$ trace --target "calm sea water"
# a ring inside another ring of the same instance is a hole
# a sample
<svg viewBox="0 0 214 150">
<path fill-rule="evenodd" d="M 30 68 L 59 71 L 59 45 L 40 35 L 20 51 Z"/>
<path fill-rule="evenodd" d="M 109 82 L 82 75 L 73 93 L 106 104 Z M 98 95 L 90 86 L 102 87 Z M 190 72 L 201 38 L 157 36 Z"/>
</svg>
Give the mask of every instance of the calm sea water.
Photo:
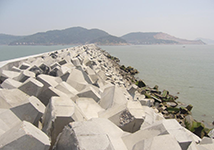
<svg viewBox="0 0 214 150">
<path fill-rule="evenodd" d="M 179 97 L 178 101 L 187 104 L 193 104 L 193 115 L 196 120 L 200 121 L 204 120 L 206 122 L 211 125 L 211 122 L 214 121 L 214 45 L 204 45 L 198 46 L 188 45 L 184 47 L 181 45 L 152 45 L 146 46 L 101 46 L 101 48 L 107 51 L 112 55 L 117 57 L 121 60 L 121 64 L 128 66 L 132 66 L 139 71 L 138 77 L 144 80 L 146 84 L 152 87 L 157 84 L 161 90 L 165 89 L 170 91 L 170 93 Z M 37 54 L 60 49 L 71 47 L 71 45 L 67 45 L 63 46 L 0 46 L 0 61 L 31 55 Z"/>
</svg>

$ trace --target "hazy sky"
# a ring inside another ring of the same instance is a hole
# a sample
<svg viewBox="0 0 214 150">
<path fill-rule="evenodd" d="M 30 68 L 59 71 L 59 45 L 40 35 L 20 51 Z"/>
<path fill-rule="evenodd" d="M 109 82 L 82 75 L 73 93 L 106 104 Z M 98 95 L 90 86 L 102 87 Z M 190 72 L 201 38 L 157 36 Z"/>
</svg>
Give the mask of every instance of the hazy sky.
<svg viewBox="0 0 214 150">
<path fill-rule="evenodd" d="M 105 31 L 112 35 L 121 36 L 130 32 L 164 32 L 180 38 L 190 39 L 194 39 L 198 37 L 209 38 L 214 40 L 214 0 L 0 0 L 0 33 L 19 35 L 25 35 L 57 29 L 63 29 L 76 26 L 84 27 L 88 29 L 97 28 Z"/>
</svg>

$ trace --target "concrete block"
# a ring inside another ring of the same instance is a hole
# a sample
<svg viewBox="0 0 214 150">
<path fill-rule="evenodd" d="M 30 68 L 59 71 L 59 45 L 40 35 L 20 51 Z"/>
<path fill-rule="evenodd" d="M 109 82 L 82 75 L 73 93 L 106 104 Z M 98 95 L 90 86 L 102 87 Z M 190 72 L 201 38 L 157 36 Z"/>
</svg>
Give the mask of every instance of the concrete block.
<svg viewBox="0 0 214 150">
<path fill-rule="evenodd" d="M 85 121 L 81 122 L 73 122 L 64 128 L 62 132 L 58 138 L 58 140 L 55 145 L 54 150 L 61 149 L 78 149 L 97 150 L 112 150 L 114 149 L 108 135 L 104 132 L 103 131 L 101 127 L 92 121 Z"/>
<path fill-rule="evenodd" d="M 23 103 L 18 106 L 10 108 L 10 109 L 20 120 L 24 120 L 30 122 L 35 125 L 38 125 L 38 123 L 40 119 L 43 115 L 45 111 L 45 107 L 40 101 L 40 100 L 33 96 L 32 96 L 28 98 L 26 102 Z"/>
<path fill-rule="evenodd" d="M 1 135 L 5 133 L 7 131 L 14 127 L 16 124 L 21 122 L 21 120 L 9 109 L 0 109 L 0 130 L 1 128 L 0 136 L 1 138 Z"/>
<path fill-rule="evenodd" d="M 213 150 L 214 148 L 214 139 L 206 137 L 204 137 L 200 143 L 201 144 L 197 145 L 197 148 L 200 150 Z"/>
<path fill-rule="evenodd" d="M 22 70 L 15 66 L 13 66 L 10 70 L 10 71 L 21 72 Z"/>
<path fill-rule="evenodd" d="M 167 134 L 168 135 L 156 136 L 152 138 L 143 140 L 139 142 L 134 145 L 132 150 L 140 150 L 144 149 L 153 150 L 181 150 L 181 148 L 175 139 L 171 135 Z"/>
<path fill-rule="evenodd" d="M 67 94 L 53 87 L 47 87 L 49 88 L 42 92 L 41 93 L 38 97 L 38 100 L 39 98 L 41 102 L 46 106 L 48 105 L 49 101 L 51 98 L 51 97 L 55 96 L 64 97 L 62 98 L 66 97 L 64 98 L 69 98 L 70 95 L 65 95 Z"/>
<path fill-rule="evenodd" d="M 52 97 L 47 107 L 46 108 L 45 113 L 43 117 L 43 128 L 42 130 L 51 138 L 52 144 L 52 145 L 54 144 L 59 133 L 63 131 L 61 130 L 70 122 L 77 121 L 85 119 L 84 118 L 80 112 L 76 107 L 75 103 L 72 100 L 64 98 L 56 97 Z"/>
<path fill-rule="evenodd" d="M 30 67 L 30 64 L 23 62 L 19 67 L 19 69 L 24 70 L 25 70 Z"/>
<path fill-rule="evenodd" d="M 93 85 L 89 86 L 89 85 L 85 87 L 87 88 L 85 88 L 76 95 L 79 97 L 85 97 L 94 99 L 96 102 L 99 102 L 100 98 L 100 94 L 98 92 L 99 89 L 96 90 L 96 87 L 92 86 Z"/>
<path fill-rule="evenodd" d="M 78 98 L 77 100 L 76 98 L 76 103 L 77 105 L 80 109 L 82 113 L 83 115 L 84 113 L 85 118 L 88 120 L 92 118 L 96 118 L 100 117 L 98 115 L 99 112 L 101 112 L 105 110 L 101 107 L 99 106 L 101 105 L 97 104 L 95 100 L 91 98 Z"/>
<path fill-rule="evenodd" d="M 7 79 L 8 78 L 14 78 L 19 76 L 20 74 L 20 72 L 13 71 L 7 70 L 2 70 L 0 73 L 0 77 L 2 82 L 3 81 Z"/>
<path fill-rule="evenodd" d="M 20 82 L 24 82 L 29 78 L 35 78 L 35 73 L 27 70 L 25 70 L 21 72 L 19 76 L 15 77 L 14 79 Z"/>
<path fill-rule="evenodd" d="M 86 67 L 86 72 L 88 75 L 88 76 L 92 82 L 92 84 L 96 84 L 99 79 L 97 75 L 94 71 L 94 69 L 93 71 L 90 67 Z"/>
<path fill-rule="evenodd" d="M 34 73 L 36 77 L 41 74 L 42 74 L 42 70 L 37 66 L 35 65 L 31 67 L 30 66 L 29 71 L 30 71 Z"/>
<path fill-rule="evenodd" d="M 28 79 L 20 86 L 17 88 L 19 89 L 30 96 L 34 96 L 37 97 L 41 92 L 44 85 L 40 82 L 33 78 L 30 78 Z"/>
<path fill-rule="evenodd" d="M 168 120 L 163 120 L 155 123 L 144 128 L 134 133 L 129 135 L 122 138 L 128 149 L 132 149 L 136 143 L 140 142 L 140 141 L 156 137 L 157 136 L 170 134 L 176 141 L 180 146 L 183 149 L 187 149 L 193 140 L 191 136 L 189 136 L 189 132 L 188 134 L 185 129 L 174 119 L 166 119 Z"/>
<path fill-rule="evenodd" d="M 3 134 L 0 138 L 0 149 L 5 150 L 22 150 L 26 149 L 31 150 L 48 150 L 50 146 L 50 142 L 47 136 L 40 130 L 34 126 L 32 124 L 25 121 L 22 122 L 16 125 L 8 131 Z"/>
<path fill-rule="evenodd" d="M 81 66 L 80 60 L 77 58 L 71 58 L 71 60 L 74 65 L 74 66 L 79 67 L 77 66 Z"/>
<path fill-rule="evenodd" d="M 14 89 L 19 87 L 19 85 L 20 87 L 22 83 L 13 79 L 9 78 L 5 80 L 4 81 L 1 85 L 2 88 L 7 89 Z"/>
<path fill-rule="evenodd" d="M 26 101 L 26 99 L 30 96 L 26 94 L 25 93 L 18 89 L 0 89 L 0 108 L 9 108 L 17 106 L 21 103 L 25 101 Z"/>
<path fill-rule="evenodd" d="M 130 86 L 129 87 L 127 90 L 132 97 L 134 97 L 136 91 L 138 87 L 136 86 L 138 85 L 133 84 Z"/>
<path fill-rule="evenodd" d="M 119 105 L 123 105 L 127 103 L 127 101 L 122 91 L 119 87 L 115 86 L 110 86 L 106 88 L 105 88 L 102 94 L 101 95 L 101 99 L 99 103 L 102 108 L 107 109 L 113 106 L 114 105 L 118 104 Z"/>
<path fill-rule="evenodd" d="M 58 82 L 57 82 L 55 77 L 50 76 L 48 75 L 42 74 L 38 76 L 37 79 L 39 81 L 44 85 L 43 90 L 44 92 L 47 88 L 48 90 L 48 87 L 51 87 L 49 86 L 54 87 L 58 85 Z"/>
<path fill-rule="evenodd" d="M 64 82 L 67 82 L 69 84 L 78 91 L 79 91 L 83 90 L 86 86 L 87 85 L 92 83 L 85 72 L 82 71 L 77 69 L 73 69 L 72 71 L 67 78 L 68 79 Z"/>
</svg>

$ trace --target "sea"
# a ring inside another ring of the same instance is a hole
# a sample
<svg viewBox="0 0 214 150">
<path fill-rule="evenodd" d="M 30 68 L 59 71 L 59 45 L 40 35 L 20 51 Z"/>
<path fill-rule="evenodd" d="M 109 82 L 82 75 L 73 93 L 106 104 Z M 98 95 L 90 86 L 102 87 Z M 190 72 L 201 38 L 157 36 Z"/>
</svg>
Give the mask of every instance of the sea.
<svg viewBox="0 0 214 150">
<path fill-rule="evenodd" d="M 193 105 L 192 116 L 198 121 L 204 122 L 207 127 L 213 128 L 212 122 L 214 121 L 214 45 L 131 45 L 127 46 L 99 46 L 104 50 L 108 52 L 112 55 L 120 59 L 120 65 L 131 66 L 135 68 L 139 71 L 138 78 L 143 80 L 148 86 L 153 87 L 158 84 L 160 90 L 168 90 L 170 94 L 175 95 L 179 97 L 177 101 L 181 102 L 184 106 L 189 104 Z M 56 46 L 0 46 L 0 61 L 1 61 L 43 53 L 51 51 L 58 50 L 75 46 L 73 45 L 58 45 Z"/>
</svg>

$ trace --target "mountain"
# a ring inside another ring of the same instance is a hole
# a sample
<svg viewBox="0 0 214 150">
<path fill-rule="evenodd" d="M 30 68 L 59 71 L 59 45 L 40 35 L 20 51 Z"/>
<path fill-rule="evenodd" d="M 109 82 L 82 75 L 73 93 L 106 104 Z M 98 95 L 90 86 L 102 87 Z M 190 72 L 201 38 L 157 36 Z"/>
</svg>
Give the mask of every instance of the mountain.
<svg viewBox="0 0 214 150">
<path fill-rule="evenodd" d="M 202 38 L 196 38 L 196 40 L 201 40 L 202 41 L 208 45 L 214 45 L 214 40 L 210 39 Z"/>
<path fill-rule="evenodd" d="M 142 45 L 167 44 L 206 44 L 200 40 L 190 40 L 180 39 L 162 32 L 135 32 L 129 33 L 121 37 L 117 37 L 109 34 L 106 32 L 102 30 L 96 29 L 88 29 L 80 27 L 72 27 L 67 29 L 59 30 L 52 30 L 45 32 L 39 32 L 35 34 L 26 36 L 17 36 L 2 34 L 0 34 L 0 45 L 77 45 L 82 44 L 95 43 L 99 45 L 127 45 L 129 44 Z"/>
<path fill-rule="evenodd" d="M 129 43 L 133 44 L 142 45 L 142 44 L 145 45 L 162 44 L 197 44 L 201 45 L 202 44 L 206 44 L 200 40 L 190 40 L 180 39 L 172 36 L 165 33 L 159 32 L 131 32 L 133 33 L 129 33 L 121 37 L 121 38 L 125 40 Z"/>
<path fill-rule="evenodd" d="M 75 45 L 80 44 L 91 43 L 91 41 L 96 40 L 99 42 L 99 38 L 108 37 L 110 42 L 114 44 L 119 42 L 117 41 L 124 41 L 125 44 L 127 42 L 117 37 L 111 36 L 106 32 L 98 29 L 90 29 L 90 30 L 80 27 L 73 27 L 71 28 L 70 28 L 62 30 L 55 30 L 44 32 L 42 32 L 27 36 L 21 39 L 16 40 L 10 43 L 10 45 L 56 45 L 61 44 L 68 45 L 72 44 Z M 104 42 L 101 43 L 105 44 Z"/>
<path fill-rule="evenodd" d="M 0 34 L 0 45 L 7 45 L 11 42 L 22 38 L 25 36 L 16 36 L 4 34 Z"/>
<path fill-rule="evenodd" d="M 101 37 L 98 38 L 90 41 L 90 43 L 97 43 L 99 45 L 127 45 L 127 44 L 126 40 L 125 40 L 121 38 L 115 37 L 117 36 L 108 35 L 107 36 Z"/>
</svg>

